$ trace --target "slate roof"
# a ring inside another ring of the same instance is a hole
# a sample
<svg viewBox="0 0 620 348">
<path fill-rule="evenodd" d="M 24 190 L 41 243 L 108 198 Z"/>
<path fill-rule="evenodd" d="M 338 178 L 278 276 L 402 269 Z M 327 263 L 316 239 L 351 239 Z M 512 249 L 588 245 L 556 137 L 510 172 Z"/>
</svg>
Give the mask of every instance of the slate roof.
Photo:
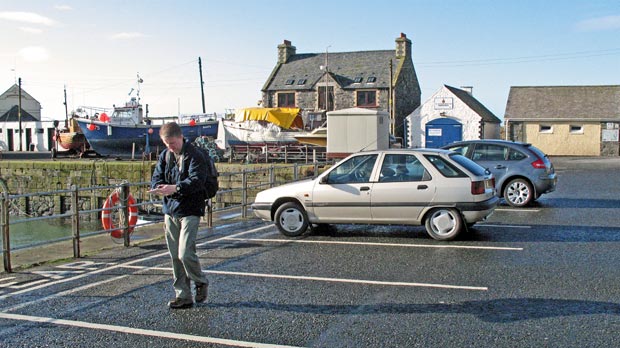
<svg viewBox="0 0 620 348">
<path fill-rule="evenodd" d="M 453 87 L 447 85 L 443 85 L 458 98 L 462 101 L 471 109 L 479 115 L 484 122 L 491 123 L 501 123 L 501 120 L 496 116 L 481 103 L 469 93 L 461 89 Z"/>
<path fill-rule="evenodd" d="M 389 88 L 390 82 L 390 76 L 389 61 L 392 60 L 394 73 L 397 69 L 399 61 L 395 56 L 395 50 L 380 50 L 375 51 L 341 52 L 327 53 L 329 72 L 334 80 L 344 89 L 377 88 Z M 325 65 L 326 53 L 307 53 L 305 54 L 296 54 L 290 57 L 287 63 L 279 64 L 275 67 L 272 79 L 266 82 L 262 91 L 297 90 L 310 90 L 324 77 L 324 70 L 319 69 L 321 65 Z M 376 77 L 376 82 L 368 83 L 368 77 Z M 356 77 L 362 77 L 362 82 L 354 83 Z M 294 80 L 294 84 L 287 84 L 287 80 Z M 299 80 L 306 80 L 305 84 L 299 84 Z"/>
<path fill-rule="evenodd" d="M 541 120 L 548 119 L 589 120 L 620 120 L 620 85 L 601 85 L 597 86 L 514 86 L 510 88 L 504 119 L 524 119 Z"/>
<path fill-rule="evenodd" d="M 14 105 L 10 110 L 0 116 L 0 122 L 17 122 L 19 121 L 18 114 L 18 105 Z M 21 113 L 21 121 L 23 122 L 34 121 L 39 121 L 36 118 L 22 108 Z"/>
</svg>

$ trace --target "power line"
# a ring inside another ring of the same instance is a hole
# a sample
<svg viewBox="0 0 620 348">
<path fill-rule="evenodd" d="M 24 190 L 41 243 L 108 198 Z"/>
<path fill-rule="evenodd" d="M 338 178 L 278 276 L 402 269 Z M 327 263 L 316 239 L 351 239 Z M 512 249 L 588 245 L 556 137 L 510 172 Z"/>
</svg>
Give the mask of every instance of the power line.
<svg viewBox="0 0 620 348">
<path fill-rule="evenodd" d="M 470 60 L 439 61 L 421 62 L 416 62 L 415 65 L 422 67 L 448 67 L 471 66 L 493 65 L 502 64 L 516 64 L 534 62 L 565 60 L 588 58 L 600 56 L 620 55 L 620 47 L 611 49 L 591 51 L 583 51 L 566 53 L 542 55 L 499 58 L 493 58 Z"/>
</svg>

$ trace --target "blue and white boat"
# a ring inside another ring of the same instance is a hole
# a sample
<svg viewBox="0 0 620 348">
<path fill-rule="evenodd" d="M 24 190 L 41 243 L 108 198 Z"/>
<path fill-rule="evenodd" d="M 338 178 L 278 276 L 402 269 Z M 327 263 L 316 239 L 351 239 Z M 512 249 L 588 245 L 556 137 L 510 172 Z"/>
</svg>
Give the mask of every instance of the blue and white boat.
<svg viewBox="0 0 620 348">
<path fill-rule="evenodd" d="M 166 147 L 159 136 L 159 130 L 164 123 L 175 121 L 181 126 L 185 138 L 192 142 L 199 137 L 207 137 L 216 138 L 218 126 L 217 116 L 211 114 L 200 114 L 164 117 L 148 117 L 144 117 L 143 108 L 138 99 L 133 96 L 130 101 L 121 106 L 114 106 L 110 115 L 105 112 L 91 114 L 85 113 L 86 107 L 77 109 L 82 115 L 76 119 L 92 150 L 102 156 L 115 156 L 122 157 L 146 154 L 158 153 Z"/>
</svg>

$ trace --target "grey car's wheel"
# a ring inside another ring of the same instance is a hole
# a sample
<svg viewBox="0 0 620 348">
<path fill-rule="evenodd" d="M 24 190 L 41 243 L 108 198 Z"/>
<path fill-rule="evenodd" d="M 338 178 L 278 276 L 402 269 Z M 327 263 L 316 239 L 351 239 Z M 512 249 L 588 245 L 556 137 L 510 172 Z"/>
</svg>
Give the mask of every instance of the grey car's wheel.
<svg viewBox="0 0 620 348">
<path fill-rule="evenodd" d="M 302 235 L 308 229 L 308 220 L 306 212 L 300 204 L 293 202 L 288 202 L 281 205 L 277 210 L 275 216 L 275 225 L 282 234 L 289 237 L 294 237 Z"/>
<path fill-rule="evenodd" d="M 534 192 L 531 184 L 526 180 L 519 178 L 517 178 L 510 181 L 506 187 L 504 191 L 504 198 L 509 205 L 515 207 L 522 207 L 528 205 L 534 198 Z"/>
<path fill-rule="evenodd" d="M 440 240 L 452 240 L 456 238 L 463 228 L 463 220 L 458 210 L 450 208 L 437 208 L 430 212 L 425 221 L 425 227 L 427 232 L 433 239 Z"/>
</svg>

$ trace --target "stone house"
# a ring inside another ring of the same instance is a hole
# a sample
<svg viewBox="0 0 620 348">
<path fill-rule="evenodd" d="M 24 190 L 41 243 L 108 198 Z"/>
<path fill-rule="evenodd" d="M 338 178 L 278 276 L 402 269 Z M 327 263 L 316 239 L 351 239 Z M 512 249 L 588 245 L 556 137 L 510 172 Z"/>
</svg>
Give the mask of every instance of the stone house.
<svg viewBox="0 0 620 348">
<path fill-rule="evenodd" d="M 620 126 L 620 85 L 600 85 L 598 86 L 514 86 L 510 88 L 505 115 L 506 138 L 510 140 L 529 142 L 549 155 L 590 156 L 620 156 L 619 130 Z"/>
<path fill-rule="evenodd" d="M 472 95 L 472 87 L 457 88 L 444 85 L 407 117 L 407 147 L 426 147 L 437 148 L 455 141 L 483 139 L 496 139 L 500 137 L 500 128 L 501 120 L 497 117 Z"/>
<path fill-rule="evenodd" d="M 412 42 L 402 33 L 396 40 L 396 50 L 357 51 L 353 52 L 297 53 L 296 47 L 286 40 L 278 46 L 278 62 L 262 88 L 262 107 L 298 107 L 309 113 L 313 118 L 323 120 L 327 111 L 346 109 L 356 107 L 390 112 L 392 134 L 398 137 L 404 137 L 404 118 L 420 105 L 421 92 L 412 59 Z"/>
</svg>

